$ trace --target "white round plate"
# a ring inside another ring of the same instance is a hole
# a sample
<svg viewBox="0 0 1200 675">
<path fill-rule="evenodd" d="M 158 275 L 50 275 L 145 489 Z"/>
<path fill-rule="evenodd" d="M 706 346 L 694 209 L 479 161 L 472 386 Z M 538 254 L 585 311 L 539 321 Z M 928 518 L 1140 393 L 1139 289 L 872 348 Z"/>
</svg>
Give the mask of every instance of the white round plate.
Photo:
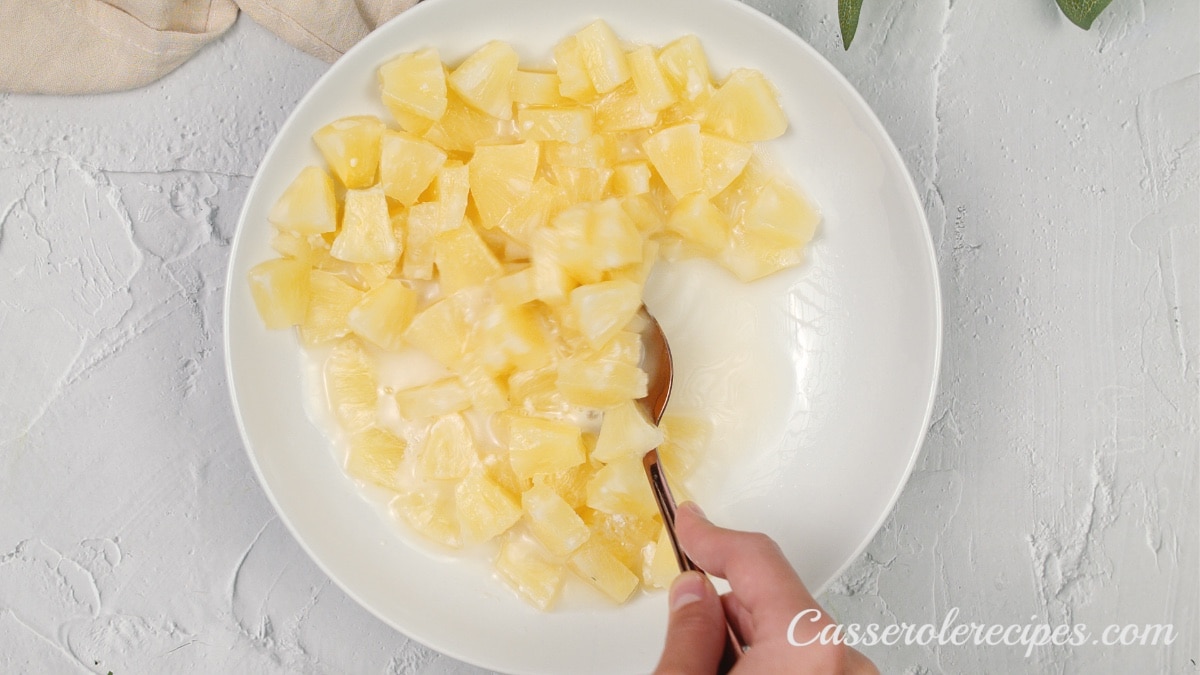
<svg viewBox="0 0 1200 675">
<path fill-rule="evenodd" d="M 768 151 L 823 211 L 824 219 L 805 265 L 747 286 L 704 261 L 659 267 L 647 292 L 647 302 L 670 337 L 678 369 L 673 407 L 704 411 L 714 422 L 712 450 L 686 487 L 714 520 L 728 526 L 765 531 L 776 538 L 811 588 L 821 590 L 866 546 L 897 498 L 922 444 L 937 379 L 941 333 L 940 301 L 932 245 L 920 203 L 898 152 L 864 101 L 818 53 L 781 25 L 734 0 L 429 0 L 380 28 L 333 65 L 296 108 L 269 150 L 250 189 L 235 239 L 226 296 L 226 347 L 231 391 L 250 458 L 270 499 L 299 542 L 336 583 L 379 618 L 424 644 L 464 661 L 505 672 L 610 673 L 650 670 L 657 658 L 665 631 L 665 595 L 642 595 L 617 608 L 575 590 L 550 614 L 532 609 L 489 574 L 487 561 L 438 555 L 383 517 L 344 474 L 331 444 L 305 414 L 300 352 L 293 332 L 264 330 L 244 281 L 251 266 L 272 256 L 266 212 L 303 165 L 321 162 L 309 138 L 318 127 L 347 114 L 387 114 L 376 99 L 376 67 L 396 54 L 434 45 L 446 62 L 456 62 L 490 39 L 514 43 L 525 63 L 549 64 L 553 44 L 599 17 L 606 20 L 624 40 L 660 45 L 688 32 L 699 35 L 718 79 L 735 67 L 760 68 L 777 86 L 792 127 L 784 137 L 767 144 Z"/>
</svg>

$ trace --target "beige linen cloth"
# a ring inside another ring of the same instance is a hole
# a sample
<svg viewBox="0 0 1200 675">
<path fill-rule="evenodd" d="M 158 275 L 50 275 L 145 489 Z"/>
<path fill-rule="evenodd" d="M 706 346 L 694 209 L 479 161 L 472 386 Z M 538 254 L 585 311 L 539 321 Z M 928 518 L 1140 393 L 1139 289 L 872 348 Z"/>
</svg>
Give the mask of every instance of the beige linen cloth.
<svg viewBox="0 0 1200 675">
<path fill-rule="evenodd" d="M 231 26 L 240 10 L 297 48 L 331 62 L 383 22 L 415 4 L 416 0 L 123 0 L 0 0 L 0 91 L 23 93 L 73 94 L 125 90 L 145 85 L 173 70 Z"/>
</svg>

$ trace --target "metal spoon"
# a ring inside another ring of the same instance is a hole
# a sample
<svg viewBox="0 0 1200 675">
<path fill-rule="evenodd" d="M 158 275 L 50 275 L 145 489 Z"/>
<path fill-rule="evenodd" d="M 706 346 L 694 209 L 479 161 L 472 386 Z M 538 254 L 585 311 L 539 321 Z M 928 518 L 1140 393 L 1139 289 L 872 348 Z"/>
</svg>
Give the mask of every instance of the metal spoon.
<svg viewBox="0 0 1200 675">
<path fill-rule="evenodd" d="M 656 426 L 661 420 L 671 393 L 673 374 L 673 362 L 668 342 L 660 325 L 643 304 L 638 313 L 644 322 L 641 333 L 643 348 L 642 367 L 648 376 L 647 395 L 638 401 L 645 406 L 650 418 Z M 694 563 L 683 550 L 678 541 L 675 528 L 676 503 L 661 465 L 657 448 L 646 453 L 643 459 L 644 467 L 660 512 L 680 570 L 706 573 Z M 722 661 L 722 672 L 726 672 L 743 652 L 743 643 L 727 618 L 726 622 L 728 638 Z"/>
</svg>

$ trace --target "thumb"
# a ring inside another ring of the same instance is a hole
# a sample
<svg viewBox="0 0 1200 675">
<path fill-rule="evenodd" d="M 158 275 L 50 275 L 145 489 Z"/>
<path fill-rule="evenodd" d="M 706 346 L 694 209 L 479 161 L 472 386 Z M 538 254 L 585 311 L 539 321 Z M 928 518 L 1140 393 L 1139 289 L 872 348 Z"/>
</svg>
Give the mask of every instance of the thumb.
<svg viewBox="0 0 1200 675">
<path fill-rule="evenodd" d="M 719 596 L 705 575 L 694 571 L 687 571 L 678 576 L 672 585 L 670 593 L 670 616 L 664 652 L 655 671 L 655 675 L 695 675 L 716 673 L 724 647 L 725 619 Z"/>
</svg>

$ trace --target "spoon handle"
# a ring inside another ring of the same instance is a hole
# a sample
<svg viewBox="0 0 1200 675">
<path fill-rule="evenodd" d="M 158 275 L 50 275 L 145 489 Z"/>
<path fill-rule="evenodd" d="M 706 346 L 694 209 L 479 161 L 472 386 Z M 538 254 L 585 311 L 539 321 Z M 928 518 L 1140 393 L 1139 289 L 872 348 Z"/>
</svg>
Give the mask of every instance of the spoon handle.
<svg viewBox="0 0 1200 675">
<path fill-rule="evenodd" d="M 706 574 L 683 550 L 678 540 L 675 527 L 676 503 L 668 484 L 658 456 L 657 448 L 648 452 L 644 457 L 643 462 L 656 502 L 658 506 L 679 567 L 681 571 L 695 571 Z M 722 659 L 720 672 L 727 672 L 744 652 L 743 643 L 731 623 L 726 619 L 727 637 L 725 650 Z"/>
</svg>

